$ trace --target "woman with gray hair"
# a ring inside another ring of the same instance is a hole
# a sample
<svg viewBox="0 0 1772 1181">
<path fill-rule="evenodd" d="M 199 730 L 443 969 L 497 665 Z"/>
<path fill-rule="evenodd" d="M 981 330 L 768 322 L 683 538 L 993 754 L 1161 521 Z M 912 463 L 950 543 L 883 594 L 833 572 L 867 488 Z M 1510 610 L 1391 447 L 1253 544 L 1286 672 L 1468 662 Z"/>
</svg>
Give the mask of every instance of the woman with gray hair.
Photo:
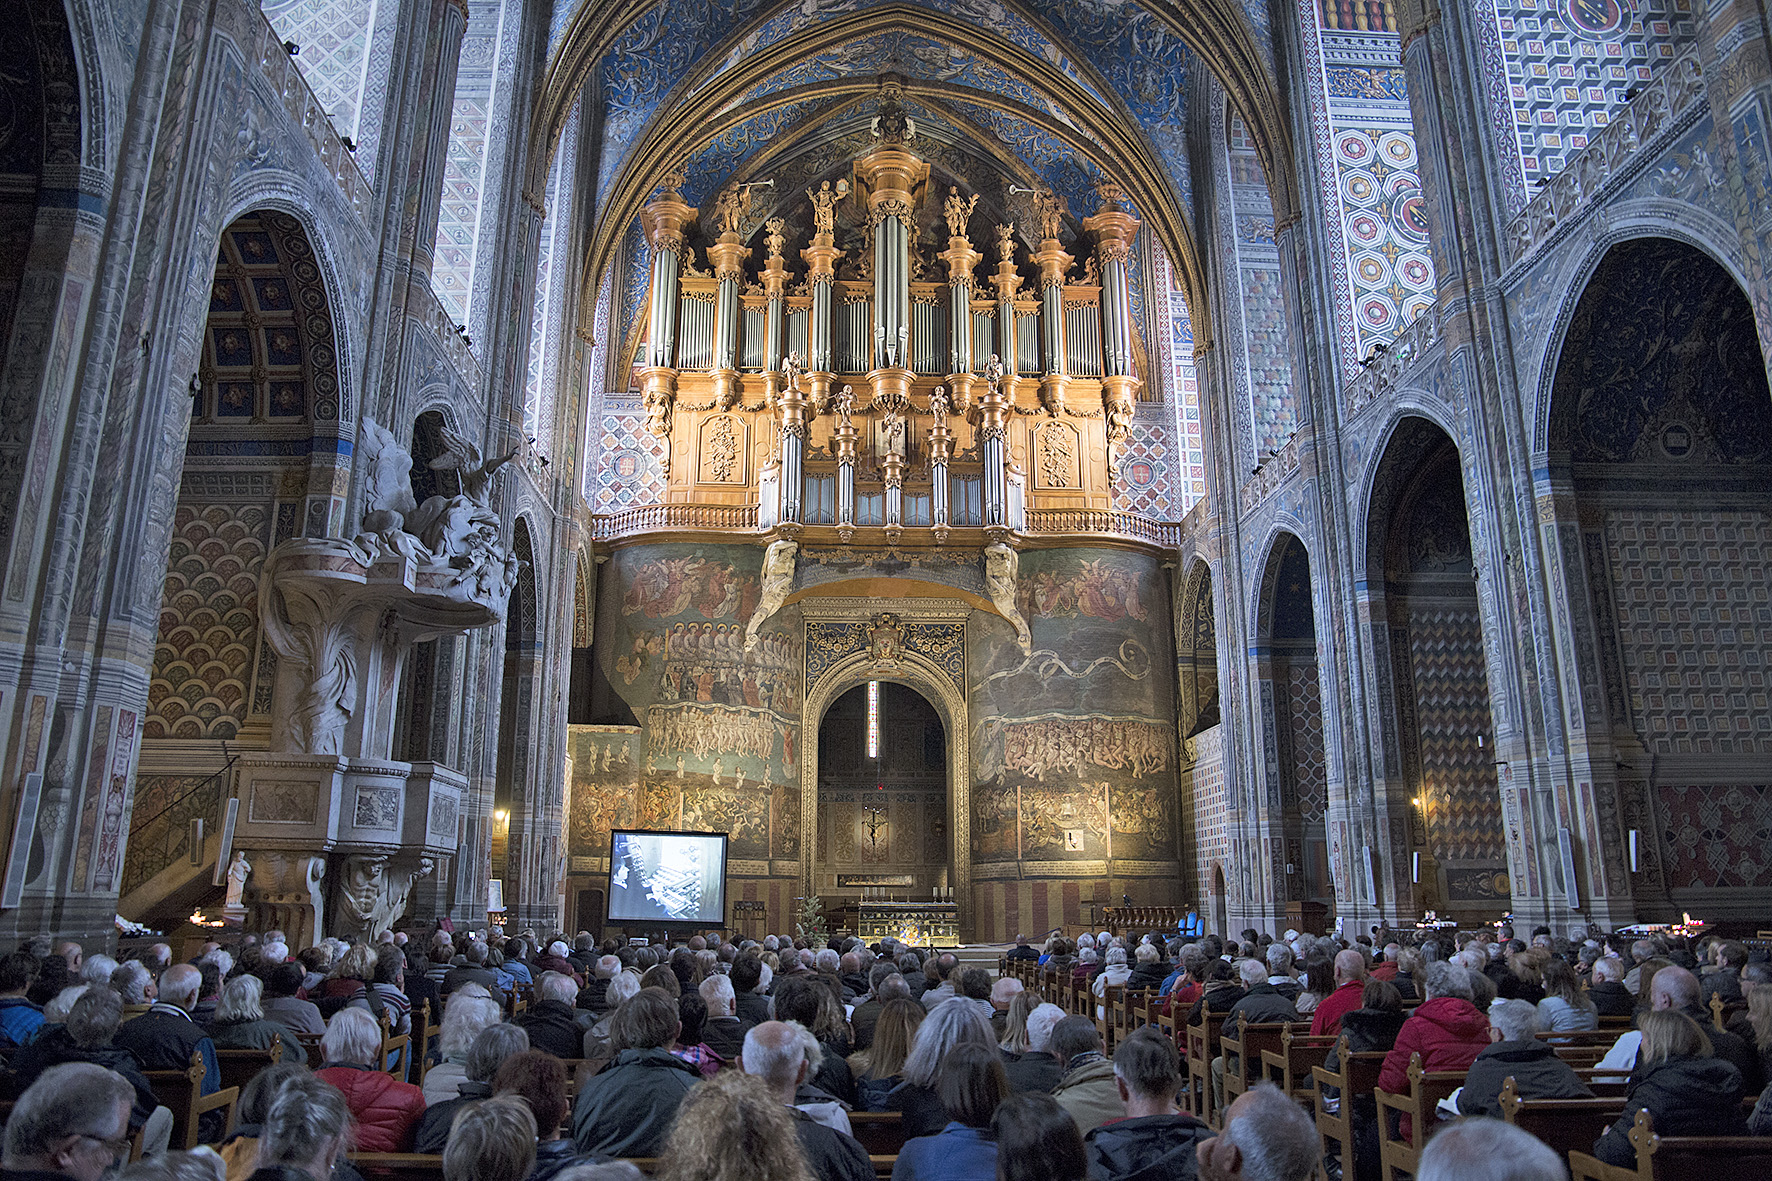
<svg viewBox="0 0 1772 1181">
<path fill-rule="evenodd" d="M 457 1097 L 460 1083 L 466 1078 L 466 1061 L 469 1048 L 481 1031 L 502 1021 L 502 1008 L 488 995 L 477 995 L 462 988 L 452 994 L 446 1004 L 438 1037 L 440 1062 L 425 1073 L 423 1091 L 427 1103 L 433 1104 Z"/>
<path fill-rule="evenodd" d="M 270 1102 L 259 1136 L 257 1162 L 260 1176 L 267 1170 L 275 1170 L 284 1181 L 298 1181 L 303 1174 L 311 1181 L 329 1181 L 335 1167 L 353 1145 L 354 1120 L 345 1096 L 315 1076 L 301 1074 L 284 1082 Z"/>
<path fill-rule="evenodd" d="M 375 1068 L 381 1052 L 381 1026 L 363 1009 L 346 1007 L 334 1014 L 321 1044 L 326 1063 L 314 1075 L 342 1092 L 358 1125 L 357 1148 L 370 1152 L 404 1152 L 412 1150 L 414 1128 L 426 1109 L 423 1091 Z"/>
<path fill-rule="evenodd" d="M 306 1052 L 292 1032 L 285 1027 L 265 1018 L 263 1007 L 263 981 L 256 976 L 243 975 L 230 980 L 224 987 L 217 1005 L 215 1019 L 206 1027 L 217 1049 L 266 1049 L 281 1044 L 280 1060 L 284 1062 L 307 1062 Z"/>
<path fill-rule="evenodd" d="M 902 1070 L 903 1081 L 885 1096 L 884 1110 L 902 1112 L 902 1124 L 907 1138 L 938 1133 L 948 1124 L 948 1115 L 937 1094 L 937 1086 L 943 1061 L 956 1045 L 977 1044 L 996 1052 L 996 1039 L 988 1021 L 977 1007 L 964 998 L 949 998 L 936 1005 L 919 1027 Z"/>
<path fill-rule="evenodd" d="M 459 1112 L 493 1095 L 492 1081 L 500 1066 L 511 1057 L 531 1048 L 526 1030 L 508 1022 L 501 1022 L 482 1030 L 469 1048 L 465 1064 L 466 1076 L 460 1084 L 457 1097 L 428 1107 L 415 1130 L 413 1151 L 421 1153 L 442 1153 L 449 1140 L 452 1123 Z"/>
</svg>

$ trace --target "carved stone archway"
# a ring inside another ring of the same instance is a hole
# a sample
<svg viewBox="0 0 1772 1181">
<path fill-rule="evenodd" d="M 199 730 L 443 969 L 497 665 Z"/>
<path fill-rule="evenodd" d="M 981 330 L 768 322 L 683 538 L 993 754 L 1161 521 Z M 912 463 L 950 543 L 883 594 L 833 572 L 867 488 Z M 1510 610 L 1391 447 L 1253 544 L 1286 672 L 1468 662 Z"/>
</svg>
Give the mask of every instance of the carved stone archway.
<svg viewBox="0 0 1772 1181">
<path fill-rule="evenodd" d="M 829 600 L 807 599 L 799 603 L 807 629 L 807 682 L 803 708 L 801 774 L 802 888 L 806 896 L 813 894 L 818 824 L 818 730 L 826 711 L 846 691 L 872 680 L 898 683 L 917 691 L 934 706 L 947 733 L 950 879 L 957 905 L 961 941 L 970 942 L 973 936 L 970 829 L 970 733 L 964 691 L 963 663 L 956 678 L 953 663 L 917 646 L 923 628 L 939 628 L 958 635 L 958 647 L 963 659 L 965 619 L 972 608 L 957 601 L 908 599 Z M 851 651 L 824 649 L 829 662 L 820 662 L 814 641 L 814 631 L 833 628 L 861 643 Z M 887 642 L 869 643 L 868 633 L 882 614 L 892 615 L 897 625 L 881 630 Z"/>
</svg>

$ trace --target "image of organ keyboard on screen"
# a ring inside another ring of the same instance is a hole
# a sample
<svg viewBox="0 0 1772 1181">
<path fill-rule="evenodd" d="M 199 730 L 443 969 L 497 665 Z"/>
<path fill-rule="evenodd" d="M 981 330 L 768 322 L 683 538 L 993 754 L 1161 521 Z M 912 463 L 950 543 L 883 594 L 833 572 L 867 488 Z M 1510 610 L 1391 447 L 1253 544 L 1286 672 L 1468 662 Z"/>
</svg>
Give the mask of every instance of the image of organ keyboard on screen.
<svg viewBox="0 0 1772 1181">
<path fill-rule="evenodd" d="M 682 923 L 722 926 L 724 920 L 726 833 L 672 833 L 618 830 L 612 833 L 608 918 L 611 923 Z"/>
</svg>

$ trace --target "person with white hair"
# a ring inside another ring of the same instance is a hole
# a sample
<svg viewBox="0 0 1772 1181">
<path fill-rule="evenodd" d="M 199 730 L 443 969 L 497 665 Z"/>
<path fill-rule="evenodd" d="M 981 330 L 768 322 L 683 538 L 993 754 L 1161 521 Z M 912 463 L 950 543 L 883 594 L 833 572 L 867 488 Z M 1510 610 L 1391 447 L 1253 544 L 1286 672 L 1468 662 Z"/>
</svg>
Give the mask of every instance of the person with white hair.
<svg viewBox="0 0 1772 1181">
<path fill-rule="evenodd" d="M 264 962 L 271 964 L 281 963 L 289 957 L 289 949 L 286 943 L 279 941 L 266 942 L 262 950 L 262 955 Z"/>
<path fill-rule="evenodd" d="M 191 1016 L 202 980 L 198 968 L 182 964 L 167 968 L 158 982 L 158 996 L 147 1012 L 124 1023 L 114 1039 L 115 1046 L 132 1052 L 145 1070 L 189 1070 L 194 1055 L 200 1056 L 205 1070 L 199 1088 L 199 1096 L 213 1095 L 220 1087 L 220 1071 L 213 1041 Z M 202 1131 L 204 1139 L 218 1139 L 226 1127 L 223 1111 L 205 1113 Z"/>
<path fill-rule="evenodd" d="M 1496 1118 L 1468 1118 L 1443 1128 L 1432 1137 L 1421 1158 L 1416 1181 L 1565 1181 L 1569 1174 L 1564 1161 L 1548 1145 L 1522 1129 Z"/>
<path fill-rule="evenodd" d="M 1104 1001 L 1107 987 L 1124 987 L 1132 975 L 1132 970 L 1127 963 L 1127 953 L 1123 946 L 1109 947 L 1106 957 L 1106 965 L 1100 974 L 1096 976 L 1091 985 L 1091 990 L 1098 1001 Z M 1105 1005 L 1097 1005 L 1096 1016 L 1098 1021 L 1105 1019 Z"/>
<path fill-rule="evenodd" d="M 65 1024 L 67 1016 L 76 1000 L 93 986 L 82 983 L 68 986 L 60 990 L 43 1008 L 44 1030 L 47 1033 L 48 1027 Z"/>
<path fill-rule="evenodd" d="M 1613 956 L 1603 956 L 1593 964 L 1588 995 L 1600 1016 L 1630 1016 L 1636 1009 L 1636 999 L 1624 985 L 1625 968 L 1621 960 Z"/>
<path fill-rule="evenodd" d="M 420 1089 L 378 1069 L 382 1042 L 380 1024 L 364 1009 L 346 1007 L 333 1014 L 321 1044 L 325 1062 L 314 1076 L 342 1091 L 356 1123 L 356 1149 L 367 1152 L 411 1152 L 414 1130 L 426 1108 L 426 1096 Z"/>
<path fill-rule="evenodd" d="M 537 985 L 536 1000 L 529 1010 L 515 1017 L 514 1022 L 528 1034 L 531 1047 L 564 1059 L 577 1058 L 581 1055 L 585 1028 L 579 1024 L 575 1003 L 579 987 L 573 978 L 551 970 L 543 972 Z"/>
<path fill-rule="evenodd" d="M 1237 1098 L 1225 1112 L 1220 1134 L 1199 1144 L 1196 1161 L 1198 1181 L 1231 1181 L 1236 1178 L 1251 1181 L 1309 1181 L 1319 1166 L 1320 1143 L 1315 1123 L 1300 1106 L 1271 1083 L 1261 1082 Z"/>
<path fill-rule="evenodd" d="M 1048 1049 L 1053 1029 L 1067 1014 L 1056 1004 L 1046 1002 L 1037 1006 L 1029 1013 L 1026 1021 L 1028 1048 L 1020 1057 L 1004 1065 L 1012 1091 L 1050 1093 L 1063 1079 L 1063 1066 Z"/>
<path fill-rule="evenodd" d="M 466 1077 L 467 1055 L 475 1037 L 484 1029 L 502 1020 L 502 1008 L 496 1001 L 471 991 L 476 986 L 465 986 L 450 997 L 445 1007 L 438 1037 L 440 1062 L 425 1073 L 423 1083 L 424 1097 L 427 1103 L 437 1103 L 457 1097 L 461 1083 Z"/>
<path fill-rule="evenodd" d="M 64 1176 L 80 1181 L 98 1181 L 129 1159 L 129 1121 L 134 1095 L 129 1082 L 100 1066 L 88 1063 L 70 1063 L 49 1068 L 20 1096 L 5 1125 L 3 1166 L 9 1176 L 38 1178 Z"/>
<path fill-rule="evenodd" d="M 741 1020 L 736 1014 L 736 996 L 730 977 L 720 974 L 713 974 L 704 979 L 697 990 L 709 1012 L 703 1027 L 702 1043 L 725 1061 L 730 1062 L 740 1057 L 747 1032 L 754 1026 Z"/>
<path fill-rule="evenodd" d="M 1506 1077 L 1513 1076 L 1520 1096 L 1526 1099 L 1592 1098 L 1593 1093 L 1578 1077 L 1571 1066 L 1558 1056 L 1554 1047 L 1536 1036 L 1542 1027 L 1538 1011 L 1528 1000 L 1506 999 L 1492 1003 L 1488 1015 L 1493 1043 L 1482 1051 L 1471 1064 L 1465 1082 L 1455 1094 L 1455 1106 L 1462 1115 L 1501 1118 L 1500 1092 Z"/>
<path fill-rule="evenodd" d="M 752 1028 L 744 1037 L 740 1062 L 743 1073 L 761 1079 L 774 1097 L 790 1110 L 798 1140 L 812 1175 L 818 1181 L 871 1181 L 875 1174 L 867 1152 L 850 1134 L 821 1122 L 796 1104 L 797 1093 L 815 1069 L 813 1055 L 820 1053 L 816 1038 L 796 1023 L 770 1021 Z"/>
<path fill-rule="evenodd" d="M 147 966 L 137 959 L 120 963 L 114 970 L 108 984 L 120 994 L 125 1005 L 140 1005 L 149 1004 L 157 998 L 158 986 Z"/>
<path fill-rule="evenodd" d="M 113 974 L 119 965 L 117 960 L 105 954 L 99 953 L 85 958 L 79 973 L 80 978 L 93 985 L 107 986 L 111 984 Z"/>
<path fill-rule="evenodd" d="M 243 974 L 231 980 L 224 986 L 208 1031 L 218 1049 L 266 1049 L 281 1045 L 280 1060 L 286 1062 L 307 1062 L 307 1054 L 292 1031 L 266 1017 L 263 1007 L 263 981 L 257 976 Z"/>
<path fill-rule="evenodd" d="M 1394 1093 L 1406 1093 L 1411 1055 L 1420 1053 L 1424 1071 L 1465 1071 L 1492 1039 L 1488 1018 L 1474 1006 L 1472 986 L 1467 969 L 1442 961 L 1431 964 L 1425 973 L 1424 988 L 1426 998 L 1405 1021 L 1382 1066 L 1377 1086 Z M 1409 1135 L 1409 1117 L 1403 1117 L 1403 1135 Z"/>
<path fill-rule="evenodd" d="M 625 1002 L 637 994 L 641 989 L 639 972 L 624 969 L 611 980 L 606 991 L 608 1009 L 585 1033 L 582 1039 L 582 1057 L 591 1060 L 606 1060 L 613 1053 L 610 1043 L 612 1025 L 615 1014 Z"/>
<path fill-rule="evenodd" d="M 540 971 L 551 971 L 567 976 L 582 988 L 585 983 L 584 977 L 570 958 L 571 950 L 564 940 L 557 939 L 550 942 L 545 951 L 538 955 L 535 960 L 536 968 Z M 509 961 L 511 953 L 507 946 L 506 956 Z"/>
</svg>

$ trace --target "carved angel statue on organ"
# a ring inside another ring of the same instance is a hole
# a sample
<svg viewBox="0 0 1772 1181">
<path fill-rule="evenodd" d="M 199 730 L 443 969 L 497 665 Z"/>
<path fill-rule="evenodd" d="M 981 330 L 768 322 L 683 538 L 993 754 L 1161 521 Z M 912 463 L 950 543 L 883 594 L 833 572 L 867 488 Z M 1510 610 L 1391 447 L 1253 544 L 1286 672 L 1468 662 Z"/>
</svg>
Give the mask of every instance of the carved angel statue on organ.
<svg viewBox="0 0 1772 1181">
<path fill-rule="evenodd" d="M 845 384 L 841 388 L 834 400 L 836 412 L 842 424 L 846 426 L 851 425 L 855 402 L 853 391 L 851 385 Z"/>
<path fill-rule="evenodd" d="M 833 234 L 835 226 L 835 207 L 837 202 L 848 195 L 850 187 L 845 179 L 839 179 L 834 190 L 830 181 L 821 182 L 820 188 L 816 191 L 810 189 L 806 190 L 813 206 L 815 233 L 822 234 Z"/>
<path fill-rule="evenodd" d="M 797 350 L 792 350 L 783 359 L 780 370 L 782 377 L 781 387 L 783 391 L 800 392 L 800 378 L 803 371 L 803 362 Z"/>
<path fill-rule="evenodd" d="M 944 387 L 937 385 L 930 395 L 929 407 L 933 420 L 934 431 L 940 432 L 946 430 L 946 422 L 950 409 L 950 402 Z"/>
<path fill-rule="evenodd" d="M 1080 285 L 1089 286 L 1099 286 L 1101 281 L 1099 263 L 1094 253 L 1089 253 L 1082 259 L 1082 276 L 1074 281 Z"/>
<path fill-rule="evenodd" d="M 1048 240 L 1056 240 L 1063 227 L 1063 214 L 1066 202 L 1049 189 L 1040 189 L 1034 194 L 1033 202 L 1041 220 L 1042 238 Z"/>
<path fill-rule="evenodd" d="M 718 230 L 722 233 L 739 234 L 743 217 L 751 205 L 750 187 L 746 185 L 727 189 L 720 193 L 715 202 L 714 217 Z"/>
<path fill-rule="evenodd" d="M 784 232 L 786 223 L 784 219 L 779 217 L 769 218 L 765 223 L 765 244 L 768 258 L 781 258 L 786 240 Z"/>
<path fill-rule="evenodd" d="M 951 236 L 964 238 L 967 231 L 967 223 L 979 200 L 979 195 L 975 193 L 969 198 L 962 198 L 958 193 L 957 186 L 950 186 L 950 192 L 944 203 L 944 214 Z"/>
<path fill-rule="evenodd" d="M 1000 259 L 1004 262 L 1012 262 L 1014 253 L 1014 225 L 1006 224 L 999 224 L 996 228 L 997 243 Z"/>
<path fill-rule="evenodd" d="M 984 370 L 984 376 L 988 386 L 995 392 L 1000 386 L 1005 374 L 1005 369 L 997 353 L 991 353 Z"/>
</svg>

